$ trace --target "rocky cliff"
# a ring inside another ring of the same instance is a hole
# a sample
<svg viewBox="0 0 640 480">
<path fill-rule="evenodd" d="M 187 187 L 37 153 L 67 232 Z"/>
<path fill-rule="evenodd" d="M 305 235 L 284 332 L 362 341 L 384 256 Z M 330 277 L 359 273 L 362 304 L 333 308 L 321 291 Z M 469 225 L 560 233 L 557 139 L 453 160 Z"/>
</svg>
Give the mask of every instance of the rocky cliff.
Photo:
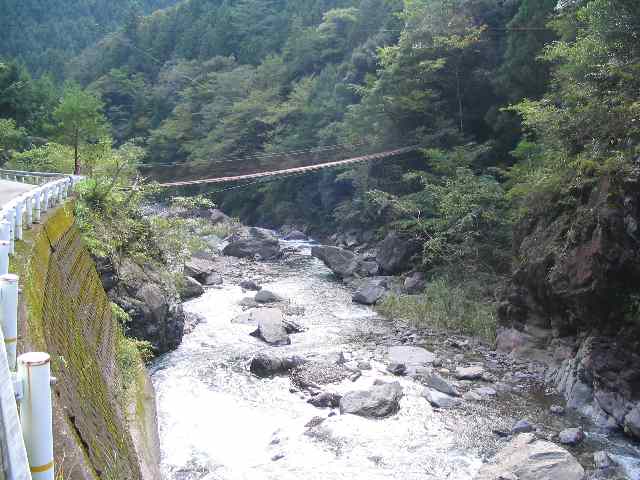
<svg viewBox="0 0 640 480">
<path fill-rule="evenodd" d="M 622 428 L 630 435 L 640 437 L 640 326 L 637 301 L 640 282 L 640 170 L 629 173 L 607 176 L 572 188 L 569 195 L 548 204 L 543 212 L 532 215 L 520 223 L 516 231 L 514 246 L 517 261 L 512 280 L 499 311 L 502 329 L 498 336 L 498 347 L 504 350 L 525 352 L 535 349 L 544 350 L 552 366 L 547 377 L 567 399 L 569 405 L 590 415 L 603 425 Z"/>
</svg>

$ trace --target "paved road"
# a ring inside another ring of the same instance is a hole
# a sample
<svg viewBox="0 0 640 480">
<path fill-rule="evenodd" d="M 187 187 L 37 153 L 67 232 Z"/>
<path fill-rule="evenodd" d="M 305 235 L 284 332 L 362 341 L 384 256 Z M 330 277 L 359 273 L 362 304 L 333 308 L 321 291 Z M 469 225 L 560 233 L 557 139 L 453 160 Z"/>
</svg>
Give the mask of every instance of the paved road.
<svg viewBox="0 0 640 480">
<path fill-rule="evenodd" d="M 34 185 L 31 185 L 20 183 L 3 180 L 0 180 L 0 207 L 4 206 L 8 202 L 15 197 L 35 187 Z"/>
</svg>

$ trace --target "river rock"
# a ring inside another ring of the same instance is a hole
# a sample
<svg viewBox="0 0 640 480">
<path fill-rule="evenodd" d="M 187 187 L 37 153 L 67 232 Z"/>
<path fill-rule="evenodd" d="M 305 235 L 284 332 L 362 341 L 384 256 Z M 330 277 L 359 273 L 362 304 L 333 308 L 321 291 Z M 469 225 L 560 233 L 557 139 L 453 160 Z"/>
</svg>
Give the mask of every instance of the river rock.
<svg viewBox="0 0 640 480">
<path fill-rule="evenodd" d="M 356 255 L 347 250 L 336 247 L 320 245 L 320 246 L 312 246 L 311 254 L 322 261 L 337 277 L 342 278 L 352 277 L 358 268 L 358 261 Z"/>
<path fill-rule="evenodd" d="M 401 272 L 407 268 L 412 256 L 419 251 L 420 245 L 417 241 L 403 239 L 397 232 L 390 232 L 379 245 L 376 260 L 384 273 L 393 275 Z"/>
<path fill-rule="evenodd" d="M 339 406 L 341 397 L 339 394 L 327 392 L 322 392 L 318 394 L 311 397 L 308 401 L 311 405 L 320 408 L 336 408 Z"/>
<path fill-rule="evenodd" d="M 272 231 L 265 229 L 252 227 L 242 229 L 230 237 L 229 243 L 223 250 L 224 255 L 242 258 L 256 258 L 262 260 L 269 260 L 277 258 L 280 254 L 280 247 L 278 239 Z"/>
<path fill-rule="evenodd" d="M 215 264 L 211 259 L 194 256 L 184 264 L 184 275 L 196 279 L 199 283 L 204 283 L 208 276 L 215 272 Z"/>
<path fill-rule="evenodd" d="M 308 361 L 304 364 L 294 369 L 290 372 L 290 378 L 293 384 L 301 389 L 319 389 L 321 385 L 326 385 L 332 383 L 340 382 L 350 377 L 354 373 L 341 364 L 329 363 L 322 361 Z"/>
<path fill-rule="evenodd" d="M 593 454 L 594 461 L 594 465 L 597 470 L 612 470 L 616 468 L 615 464 L 609 455 L 606 451 L 598 451 Z"/>
<path fill-rule="evenodd" d="M 421 395 L 434 407 L 439 408 L 447 408 L 452 407 L 460 403 L 461 399 L 457 397 L 446 394 L 434 389 L 430 388 L 425 388 Z"/>
<path fill-rule="evenodd" d="M 255 281 L 251 280 L 242 280 L 240 283 L 240 287 L 245 290 L 252 291 L 257 291 L 261 290 L 262 287 L 258 285 Z"/>
<path fill-rule="evenodd" d="M 289 241 L 307 241 L 308 239 L 307 235 L 302 232 L 298 230 L 293 230 L 287 234 L 284 238 L 284 240 Z"/>
<path fill-rule="evenodd" d="M 303 358 L 298 356 L 279 357 L 262 351 L 253 357 L 250 364 L 250 372 L 261 378 L 265 378 L 285 373 L 304 364 L 307 361 Z"/>
<path fill-rule="evenodd" d="M 565 449 L 550 442 L 536 439 L 535 435 L 528 433 L 517 436 L 495 456 L 491 463 L 483 466 L 473 480 L 494 480 L 502 478 L 515 478 L 519 480 L 585 480 L 585 472 L 583 468 L 575 458 Z"/>
<path fill-rule="evenodd" d="M 352 299 L 354 302 L 366 305 L 372 305 L 376 303 L 383 297 L 386 292 L 385 288 L 374 282 L 366 282 L 353 294 Z"/>
<path fill-rule="evenodd" d="M 484 368 L 479 366 L 472 366 L 468 367 L 457 367 L 454 375 L 457 379 L 462 380 L 477 380 L 481 379 L 484 373 Z"/>
<path fill-rule="evenodd" d="M 408 294 L 416 294 L 421 292 L 424 290 L 426 283 L 425 284 L 424 274 L 421 272 L 414 272 L 406 278 L 404 282 L 403 287 L 404 291 Z"/>
<path fill-rule="evenodd" d="M 434 371 L 433 370 L 429 370 L 423 373 L 420 373 L 420 376 L 428 387 L 450 396 L 461 396 L 457 388 Z"/>
<path fill-rule="evenodd" d="M 281 311 L 277 309 L 266 308 L 258 310 L 254 313 L 257 323 L 257 329 L 251 335 L 261 339 L 267 343 L 276 346 L 289 345 L 291 341 L 284 325 L 284 319 Z"/>
<path fill-rule="evenodd" d="M 394 375 L 396 375 L 401 376 L 406 374 L 407 368 L 405 364 L 401 363 L 394 363 L 396 362 L 392 363 L 387 367 L 387 371 L 388 371 Z"/>
<path fill-rule="evenodd" d="M 436 356 L 431 352 L 421 347 L 409 346 L 391 346 L 388 352 L 389 358 L 392 363 L 402 363 L 408 366 L 423 366 L 432 363 Z"/>
<path fill-rule="evenodd" d="M 203 282 L 204 285 L 209 286 L 214 286 L 221 285 L 223 284 L 223 280 L 222 276 L 214 272 L 208 274 L 205 278 Z"/>
<path fill-rule="evenodd" d="M 204 293 L 204 289 L 202 285 L 195 279 L 191 277 L 185 276 L 179 292 L 180 293 L 180 297 L 183 301 L 200 296 Z"/>
<path fill-rule="evenodd" d="M 574 445 L 580 443 L 585 439 L 585 435 L 581 428 L 567 428 L 569 429 L 562 430 L 559 434 L 559 440 L 561 444 Z"/>
<path fill-rule="evenodd" d="M 534 428 L 532 424 L 528 421 L 524 419 L 517 421 L 517 423 L 511 428 L 511 433 L 515 435 L 516 434 L 533 432 Z"/>
<path fill-rule="evenodd" d="M 340 414 L 353 414 L 365 417 L 378 418 L 382 418 L 397 413 L 400 407 L 399 402 L 403 395 L 403 390 L 398 382 L 386 383 L 378 381 L 368 390 L 348 392 L 340 399 Z"/>
<path fill-rule="evenodd" d="M 261 289 L 256 294 L 254 298 L 256 302 L 264 304 L 267 303 L 273 303 L 283 301 L 282 297 L 279 296 L 269 290 Z"/>
<path fill-rule="evenodd" d="M 378 275 L 380 270 L 379 266 L 377 262 L 372 260 L 359 260 L 357 272 L 360 276 L 365 277 L 370 277 Z"/>
</svg>

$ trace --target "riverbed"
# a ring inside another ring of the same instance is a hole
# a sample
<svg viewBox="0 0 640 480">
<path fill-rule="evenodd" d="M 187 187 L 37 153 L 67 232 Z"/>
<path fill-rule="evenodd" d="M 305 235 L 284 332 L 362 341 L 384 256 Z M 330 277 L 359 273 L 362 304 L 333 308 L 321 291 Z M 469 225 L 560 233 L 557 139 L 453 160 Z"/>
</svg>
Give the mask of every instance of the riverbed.
<svg viewBox="0 0 640 480">
<path fill-rule="evenodd" d="M 310 256 L 308 243 L 284 245 L 296 249 L 279 262 L 261 263 L 220 258 L 225 280 L 223 287 L 208 289 L 204 295 L 185 304 L 186 310 L 202 319 L 177 350 L 162 357 L 152 366 L 152 378 L 156 391 L 162 454 L 162 473 L 165 480 L 272 480 L 472 479 L 480 466 L 504 444 L 506 435 L 516 421 L 525 418 L 538 427 L 538 433 L 549 438 L 564 428 L 582 425 L 587 433 L 587 440 L 571 451 L 589 469 L 594 451 L 605 449 L 626 465 L 627 479 L 640 479 L 639 449 L 621 436 L 598 431 L 576 416 L 549 414 L 549 406 L 562 401 L 541 385 L 542 372 L 526 363 L 519 364 L 503 357 L 481 343 L 426 330 L 412 330 L 377 315 L 372 308 L 351 303 L 352 290 L 335 280 L 320 261 Z M 367 388 L 377 379 L 400 382 L 404 393 L 398 413 L 385 419 L 372 419 L 351 415 L 340 415 L 337 409 L 319 409 L 306 402 L 310 396 L 294 387 L 287 375 L 264 380 L 251 375 L 247 367 L 253 355 L 264 350 L 311 359 L 342 353 L 346 359 L 370 363 L 357 380 L 346 379 L 325 388 L 337 394 Z M 485 385 L 498 386 L 496 394 L 449 409 L 435 409 L 422 397 L 423 385 L 409 376 L 397 377 L 388 372 L 388 348 L 395 345 L 417 345 L 429 349 L 441 359 L 443 373 L 459 365 L 482 364 L 489 373 L 479 384 L 461 383 L 463 390 Z M 306 330 L 291 336 L 292 345 L 272 348 L 249 334 L 255 327 L 230 322 L 244 310 L 238 303 L 253 292 L 244 292 L 238 285 L 242 278 L 256 279 L 266 288 L 289 300 L 283 307 Z"/>
</svg>

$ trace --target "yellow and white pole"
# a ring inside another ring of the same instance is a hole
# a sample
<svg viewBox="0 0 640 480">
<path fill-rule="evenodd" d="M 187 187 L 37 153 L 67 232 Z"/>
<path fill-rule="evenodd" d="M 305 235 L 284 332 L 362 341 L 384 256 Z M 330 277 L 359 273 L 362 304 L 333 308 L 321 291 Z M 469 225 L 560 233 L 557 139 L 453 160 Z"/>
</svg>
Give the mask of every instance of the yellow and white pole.
<svg viewBox="0 0 640 480">
<path fill-rule="evenodd" d="M 5 346 L 9 368 L 12 372 L 16 370 L 16 350 L 18 337 L 17 332 L 18 287 L 18 276 L 11 274 L 0 275 L 0 323 L 3 333 Z"/>
<path fill-rule="evenodd" d="M 24 440 L 31 473 L 33 480 L 54 480 L 54 465 L 51 386 L 50 358 L 49 354 L 41 352 L 32 352 L 21 355 L 18 359 L 18 377 L 22 383 L 23 395 L 20 405 L 20 416 Z"/>
</svg>

